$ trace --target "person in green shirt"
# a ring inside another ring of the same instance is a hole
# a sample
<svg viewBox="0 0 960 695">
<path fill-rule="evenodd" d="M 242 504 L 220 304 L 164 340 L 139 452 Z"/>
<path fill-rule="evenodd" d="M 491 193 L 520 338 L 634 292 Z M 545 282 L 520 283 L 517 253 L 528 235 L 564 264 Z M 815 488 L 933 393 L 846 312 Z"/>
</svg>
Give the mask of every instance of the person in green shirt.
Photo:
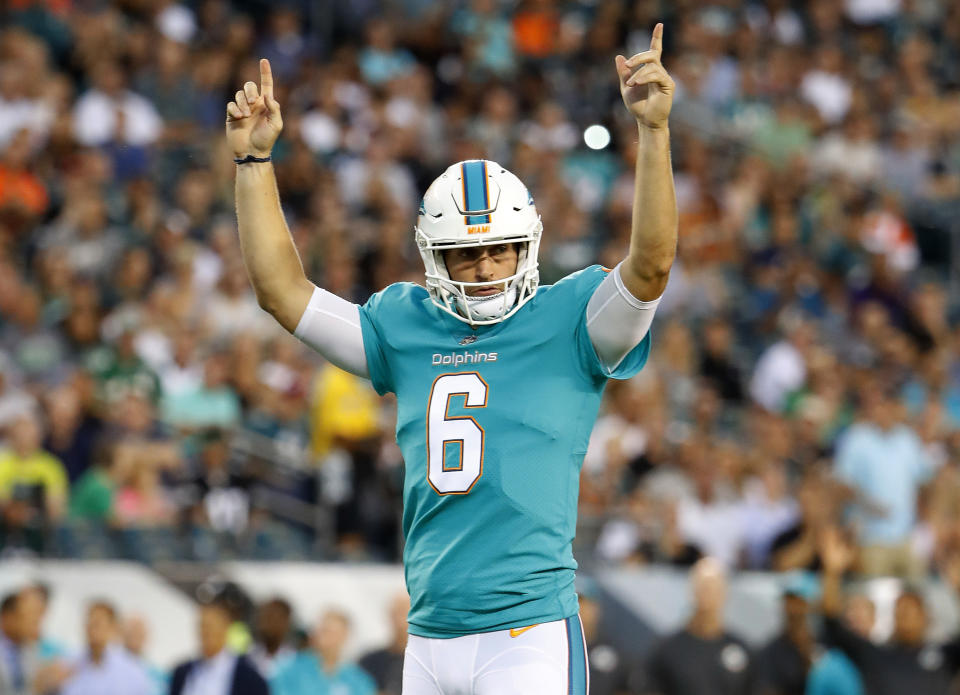
<svg viewBox="0 0 960 695">
<path fill-rule="evenodd" d="M 102 465 L 95 465 L 83 474 L 74 487 L 69 504 L 69 515 L 71 519 L 101 522 L 109 521 L 113 515 L 115 488 L 115 483 L 106 467 Z"/>
</svg>

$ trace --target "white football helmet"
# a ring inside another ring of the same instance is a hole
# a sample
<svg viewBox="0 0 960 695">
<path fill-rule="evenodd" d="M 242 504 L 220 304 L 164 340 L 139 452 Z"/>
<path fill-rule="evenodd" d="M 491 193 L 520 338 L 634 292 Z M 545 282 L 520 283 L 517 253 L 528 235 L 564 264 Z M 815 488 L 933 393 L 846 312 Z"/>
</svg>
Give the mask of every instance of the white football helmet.
<svg viewBox="0 0 960 695">
<path fill-rule="evenodd" d="M 509 317 L 534 296 L 539 283 L 538 252 L 542 225 L 530 192 L 516 176 L 496 163 L 488 160 L 467 160 L 452 165 L 430 185 L 422 200 L 415 230 L 415 239 L 425 266 L 427 289 L 434 304 L 447 313 L 473 326 L 495 324 Z M 506 282 L 505 291 L 494 295 L 473 297 L 467 296 L 467 287 L 489 286 L 491 282 L 456 282 L 451 280 L 443 258 L 443 251 L 451 248 L 484 246 L 503 243 L 518 243 L 518 262 L 515 274 L 498 282 Z"/>
</svg>

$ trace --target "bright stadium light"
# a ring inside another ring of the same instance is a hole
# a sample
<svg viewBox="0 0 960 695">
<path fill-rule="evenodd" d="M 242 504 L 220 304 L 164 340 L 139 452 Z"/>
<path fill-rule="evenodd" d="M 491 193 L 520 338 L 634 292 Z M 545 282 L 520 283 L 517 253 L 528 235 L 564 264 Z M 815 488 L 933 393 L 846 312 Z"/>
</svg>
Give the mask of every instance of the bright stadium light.
<svg viewBox="0 0 960 695">
<path fill-rule="evenodd" d="M 611 140 L 611 136 L 609 130 L 602 125 L 595 124 L 586 128 L 583 135 L 584 141 L 589 148 L 596 150 L 603 149 L 609 145 Z"/>
</svg>

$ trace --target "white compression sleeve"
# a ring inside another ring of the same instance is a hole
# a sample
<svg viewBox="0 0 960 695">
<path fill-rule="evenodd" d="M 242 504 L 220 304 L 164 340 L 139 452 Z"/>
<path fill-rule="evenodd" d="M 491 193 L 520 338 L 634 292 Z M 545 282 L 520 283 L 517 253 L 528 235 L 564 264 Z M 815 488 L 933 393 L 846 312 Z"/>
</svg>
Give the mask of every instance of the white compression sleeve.
<svg viewBox="0 0 960 695">
<path fill-rule="evenodd" d="M 618 265 L 598 286 L 589 300 L 586 310 L 586 324 L 589 336 L 601 362 L 607 370 L 613 371 L 633 348 L 644 338 L 650 327 L 660 298 L 647 302 L 636 299 L 624 285 Z"/>
<path fill-rule="evenodd" d="M 315 288 L 310 300 L 294 332 L 296 337 L 319 353 L 336 366 L 358 376 L 369 378 L 368 369 L 363 342 L 358 305 L 343 299 L 323 289 Z"/>
</svg>

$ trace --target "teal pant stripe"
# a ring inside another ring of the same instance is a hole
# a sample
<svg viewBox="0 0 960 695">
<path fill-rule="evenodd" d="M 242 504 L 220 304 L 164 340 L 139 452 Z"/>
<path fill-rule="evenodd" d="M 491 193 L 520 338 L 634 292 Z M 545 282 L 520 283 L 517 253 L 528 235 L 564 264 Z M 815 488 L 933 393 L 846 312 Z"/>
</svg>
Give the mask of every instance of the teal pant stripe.
<svg viewBox="0 0 960 695">
<path fill-rule="evenodd" d="M 461 165 L 464 189 L 464 211 L 468 212 L 489 209 L 489 194 L 487 186 L 486 163 L 481 160 L 467 161 Z M 486 224 L 490 222 L 490 215 L 467 215 L 467 224 Z"/>
<path fill-rule="evenodd" d="M 587 663 L 584 643 L 579 616 L 575 615 L 566 619 L 566 628 L 568 643 L 568 695 L 587 695 L 588 691 L 587 680 Z"/>
</svg>

